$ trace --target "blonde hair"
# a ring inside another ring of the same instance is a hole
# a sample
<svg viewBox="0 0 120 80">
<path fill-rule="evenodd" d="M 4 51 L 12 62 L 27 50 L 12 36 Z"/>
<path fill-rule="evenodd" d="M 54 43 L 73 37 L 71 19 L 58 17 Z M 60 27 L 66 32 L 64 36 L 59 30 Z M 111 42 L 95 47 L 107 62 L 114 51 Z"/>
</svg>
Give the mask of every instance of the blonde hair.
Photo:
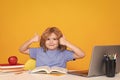
<svg viewBox="0 0 120 80">
<path fill-rule="evenodd" d="M 55 33 L 53 34 L 57 35 L 57 39 L 59 40 L 63 35 L 62 33 L 58 28 L 54 27 L 50 27 L 46 29 L 41 36 L 40 44 L 41 48 L 42 46 L 45 52 L 47 50 L 47 46 L 46 48 L 45 43 L 48 37 L 51 33 Z M 67 47 L 63 45 L 60 45 L 58 42 L 59 46 L 58 44 L 58 49 L 63 51 L 63 49 L 64 51 Z"/>
</svg>

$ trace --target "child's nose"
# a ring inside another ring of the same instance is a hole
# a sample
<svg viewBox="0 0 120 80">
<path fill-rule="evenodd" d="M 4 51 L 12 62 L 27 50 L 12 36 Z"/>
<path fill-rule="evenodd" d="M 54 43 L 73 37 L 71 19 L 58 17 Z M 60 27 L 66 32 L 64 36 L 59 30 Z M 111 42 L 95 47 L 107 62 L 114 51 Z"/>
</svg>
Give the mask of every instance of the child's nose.
<svg viewBox="0 0 120 80">
<path fill-rule="evenodd" d="M 50 40 L 50 43 L 53 43 L 53 40 Z"/>
</svg>

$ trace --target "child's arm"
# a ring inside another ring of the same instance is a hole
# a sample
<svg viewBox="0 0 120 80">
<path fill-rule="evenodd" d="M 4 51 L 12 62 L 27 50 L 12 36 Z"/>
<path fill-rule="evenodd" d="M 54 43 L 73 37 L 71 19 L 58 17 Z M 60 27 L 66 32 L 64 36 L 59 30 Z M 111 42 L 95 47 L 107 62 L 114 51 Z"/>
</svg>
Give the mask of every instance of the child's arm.
<svg viewBox="0 0 120 80">
<path fill-rule="evenodd" d="M 68 41 L 66 40 L 64 36 L 60 38 L 60 44 L 63 45 L 64 45 L 71 49 L 74 53 L 74 57 L 75 59 L 79 58 L 83 58 L 85 55 L 83 51 L 79 48 L 76 46 L 72 44 Z"/>
<path fill-rule="evenodd" d="M 20 52 L 23 53 L 29 53 L 29 46 L 34 42 L 40 42 L 40 36 L 38 34 L 34 34 L 36 35 L 34 36 L 30 39 L 25 42 L 19 49 Z"/>
</svg>

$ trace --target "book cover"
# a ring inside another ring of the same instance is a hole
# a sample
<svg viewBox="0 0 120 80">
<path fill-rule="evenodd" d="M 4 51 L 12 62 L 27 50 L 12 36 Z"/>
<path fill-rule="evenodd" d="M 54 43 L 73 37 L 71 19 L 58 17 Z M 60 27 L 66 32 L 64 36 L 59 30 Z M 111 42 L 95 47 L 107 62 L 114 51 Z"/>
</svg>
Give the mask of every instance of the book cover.
<svg viewBox="0 0 120 80">
<path fill-rule="evenodd" d="M 0 69 L 4 69 L 11 68 L 24 68 L 24 64 L 21 64 L 19 63 L 15 65 L 5 64 L 0 64 Z"/>
</svg>

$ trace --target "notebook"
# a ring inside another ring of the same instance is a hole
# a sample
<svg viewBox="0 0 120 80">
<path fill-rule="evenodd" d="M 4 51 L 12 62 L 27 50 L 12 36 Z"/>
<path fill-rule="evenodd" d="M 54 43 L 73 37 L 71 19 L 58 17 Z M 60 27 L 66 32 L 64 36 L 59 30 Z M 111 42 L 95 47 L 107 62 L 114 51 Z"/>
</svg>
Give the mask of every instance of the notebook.
<svg viewBox="0 0 120 80">
<path fill-rule="evenodd" d="M 104 59 L 104 55 L 109 54 L 117 53 L 116 62 L 116 73 L 120 72 L 120 45 L 105 45 L 103 46 L 97 46 L 93 47 L 93 49 L 90 62 L 89 69 L 90 70 L 78 71 L 74 70 L 72 71 L 68 71 L 69 74 L 77 75 L 82 76 L 89 77 L 96 76 L 100 76 L 105 74 L 105 66 Z"/>
</svg>

